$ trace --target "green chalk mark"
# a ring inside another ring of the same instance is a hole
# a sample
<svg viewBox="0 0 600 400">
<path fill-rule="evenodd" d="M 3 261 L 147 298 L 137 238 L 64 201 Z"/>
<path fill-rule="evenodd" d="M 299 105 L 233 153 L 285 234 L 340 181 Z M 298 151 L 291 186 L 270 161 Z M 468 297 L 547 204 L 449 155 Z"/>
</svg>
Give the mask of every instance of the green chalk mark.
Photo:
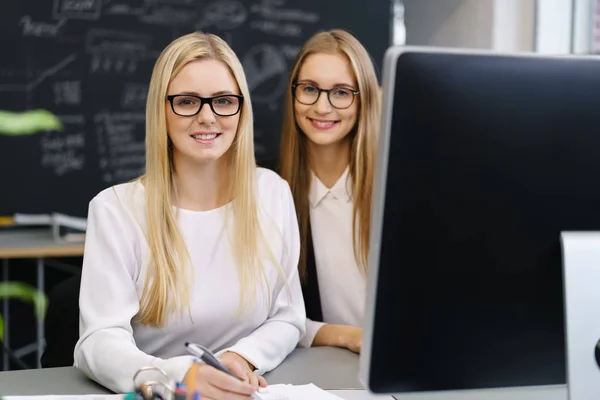
<svg viewBox="0 0 600 400">
<path fill-rule="evenodd" d="M 13 112 L 0 110 L 0 135 L 21 136 L 34 134 L 43 131 L 59 131 L 63 129 L 61 121 L 49 111 L 40 109 L 20 112 Z"/>
</svg>

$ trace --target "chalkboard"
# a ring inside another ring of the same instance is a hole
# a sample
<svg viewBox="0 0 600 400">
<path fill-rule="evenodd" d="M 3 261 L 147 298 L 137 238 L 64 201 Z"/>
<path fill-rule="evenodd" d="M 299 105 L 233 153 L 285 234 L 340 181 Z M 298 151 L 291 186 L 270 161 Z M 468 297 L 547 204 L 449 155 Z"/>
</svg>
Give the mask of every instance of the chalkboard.
<svg viewBox="0 0 600 400">
<path fill-rule="evenodd" d="M 258 161 L 272 157 L 279 146 L 283 93 L 293 61 L 301 45 L 310 35 L 322 29 L 343 28 L 352 32 L 367 48 L 379 71 L 385 50 L 391 42 L 390 4 L 388 0 L 79 0 L 1 0 L 0 5 L 0 111 L 20 112 L 36 109 L 48 110 L 63 123 L 63 131 L 46 130 L 30 135 L 0 135 L 0 161 L 1 175 L 0 214 L 57 212 L 86 217 L 88 203 L 95 194 L 106 187 L 138 177 L 144 171 L 144 112 L 146 93 L 153 65 L 160 51 L 174 38 L 195 30 L 215 33 L 227 41 L 241 60 L 246 72 L 255 112 L 256 157 Z"/>
</svg>

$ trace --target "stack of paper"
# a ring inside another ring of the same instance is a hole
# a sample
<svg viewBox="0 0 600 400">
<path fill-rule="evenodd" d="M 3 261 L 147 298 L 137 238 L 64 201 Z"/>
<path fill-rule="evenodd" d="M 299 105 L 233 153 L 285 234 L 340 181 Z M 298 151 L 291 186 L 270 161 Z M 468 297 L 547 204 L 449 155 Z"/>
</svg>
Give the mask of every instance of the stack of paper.
<svg viewBox="0 0 600 400">
<path fill-rule="evenodd" d="M 260 399 L 265 400 L 308 400 L 306 399 L 315 400 L 342 400 L 341 398 L 326 391 L 313 384 L 300 385 L 280 384 L 273 384 L 259 391 Z"/>
</svg>

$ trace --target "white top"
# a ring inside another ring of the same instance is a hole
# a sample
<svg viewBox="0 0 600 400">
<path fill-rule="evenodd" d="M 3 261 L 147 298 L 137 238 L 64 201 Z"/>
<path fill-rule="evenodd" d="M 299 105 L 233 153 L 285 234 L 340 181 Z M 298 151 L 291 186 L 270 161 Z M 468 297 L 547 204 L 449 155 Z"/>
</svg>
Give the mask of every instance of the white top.
<svg viewBox="0 0 600 400">
<path fill-rule="evenodd" d="M 307 319 L 306 334 L 300 344 L 304 347 L 310 347 L 318 331 L 324 323 L 357 326 L 362 326 L 366 289 L 366 276 L 358 267 L 354 256 L 352 230 L 353 210 L 353 203 L 351 197 L 351 180 L 348 167 L 332 188 L 327 188 L 313 172 L 311 176 L 311 184 L 309 194 L 311 230 L 323 317 L 324 322 L 318 322 Z"/>
<path fill-rule="evenodd" d="M 290 292 L 286 290 L 275 268 L 266 256 L 262 263 L 270 288 L 272 303 L 268 309 L 266 291 L 256 287 L 256 308 L 238 318 L 239 282 L 231 244 L 224 229 L 224 217 L 231 209 L 231 204 L 209 211 L 178 210 L 179 227 L 189 250 L 194 274 L 190 295 L 191 321 L 187 312 L 169 315 L 167 324 L 161 328 L 143 326 L 131 320 L 138 312 L 149 256 L 149 249 L 145 238 L 144 187 L 139 181 L 114 186 L 99 193 L 90 203 L 80 293 L 80 338 L 74 350 L 75 365 L 92 379 L 116 392 L 132 391 L 132 378 L 139 368 L 152 365 L 160 367 L 174 379 L 182 380 L 193 360 L 183 344 L 188 341 L 204 345 L 219 354 L 227 350 L 240 354 L 255 366 L 259 374 L 272 370 L 294 349 L 304 334 L 306 317 L 297 268 L 299 256 L 299 233 L 293 200 L 288 184 L 272 171 L 257 168 L 260 222 L 270 246 L 286 277 Z"/>
</svg>

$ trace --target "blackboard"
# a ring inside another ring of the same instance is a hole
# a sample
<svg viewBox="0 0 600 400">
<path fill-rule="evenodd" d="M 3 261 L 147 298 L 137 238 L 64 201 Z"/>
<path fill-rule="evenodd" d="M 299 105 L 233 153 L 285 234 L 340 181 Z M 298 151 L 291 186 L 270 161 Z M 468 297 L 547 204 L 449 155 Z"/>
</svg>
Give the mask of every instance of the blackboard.
<svg viewBox="0 0 600 400">
<path fill-rule="evenodd" d="M 138 177 L 144 171 L 144 112 L 146 92 L 153 65 L 160 51 L 174 38 L 195 30 L 215 33 L 227 41 L 241 60 L 246 72 L 255 112 L 256 157 L 258 161 L 274 156 L 279 144 L 283 93 L 293 61 L 301 45 L 310 35 L 322 29 L 343 28 L 353 33 L 368 49 L 379 73 L 385 49 L 390 45 L 391 27 L 389 0 L 93 0 L 2 0 L 0 4 L 0 111 L 21 112 L 34 109 L 48 110 L 60 120 L 65 128 L 61 131 L 46 130 L 30 135 L 12 136 L 0 135 L 0 162 L 1 174 L 0 214 L 57 212 L 85 217 L 89 200 L 103 188 Z"/>
</svg>

